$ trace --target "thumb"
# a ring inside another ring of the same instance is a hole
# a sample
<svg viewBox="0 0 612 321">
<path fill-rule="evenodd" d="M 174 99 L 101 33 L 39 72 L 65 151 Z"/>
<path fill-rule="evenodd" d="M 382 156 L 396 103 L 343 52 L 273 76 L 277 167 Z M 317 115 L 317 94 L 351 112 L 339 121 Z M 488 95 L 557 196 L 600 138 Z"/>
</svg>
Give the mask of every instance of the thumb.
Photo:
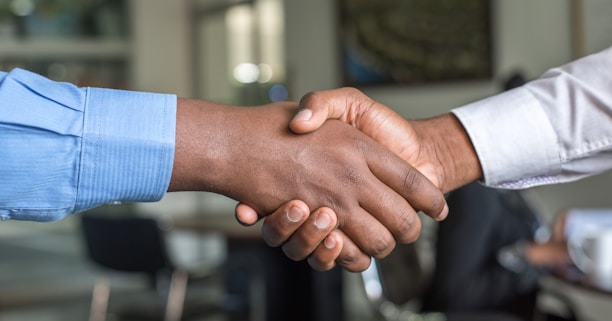
<svg viewBox="0 0 612 321">
<path fill-rule="evenodd" d="M 300 109 L 290 122 L 289 126 L 291 130 L 295 133 L 299 134 L 303 134 L 315 131 L 328 119 L 332 118 L 337 119 L 338 117 L 333 117 L 333 115 L 330 115 L 329 110 L 325 105 L 317 105 L 319 106 L 308 107 Z"/>
<path fill-rule="evenodd" d="M 316 130 L 328 119 L 342 119 L 348 108 L 345 98 L 345 93 L 340 89 L 314 92 L 308 93 L 301 98 L 299 105 L 301 108 L 291 121 L 289 125 L 290 129 L 295 133 L 302 134 L 312 132 Z"/>
<path fill-rule="evenodd" d="M 242 225 L 249 226 L 253 225 L 258 222 L 261 217 L 258 214 L 253 208 L 243 203 L 238 203 L 235 209 L 235 213 L 237 221 Z"/>
<path fill-rule="evenodd" d="M 304 108 L 299 110 L 297 114 L 293 118 L 290 122 L 289 126 L 292 131 L 298 134 L 302 134 L 307 133 L 314 131 L 319 128 L 326 119 L 326 115 L 322 115 L 325 117 L 318 116 L 322 113 L 317 113 L 317 117 L 313 118 L 313 110 L 308 108 Z M 323 119 L 318 121 L 317 119 Z"/>
</svg>

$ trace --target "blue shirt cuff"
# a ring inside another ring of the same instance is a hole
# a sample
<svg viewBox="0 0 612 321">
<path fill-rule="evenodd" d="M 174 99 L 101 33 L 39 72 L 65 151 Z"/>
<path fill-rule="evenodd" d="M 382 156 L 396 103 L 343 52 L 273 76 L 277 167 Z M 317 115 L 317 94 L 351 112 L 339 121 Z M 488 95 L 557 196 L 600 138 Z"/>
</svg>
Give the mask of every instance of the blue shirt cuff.
<svg viewBox="0 0 612 321">
<path fill-rule="evenodd" d="M 170 95 L 95 88 L 87 88 L 81 159 L 81 168 L 78 180 L 78 191 L 75 212 L 79 212 L 99 205 L 116 202 L 147 201 L 158 201 L 165 195 L 170 181 L 174 155 L 176 124 L 176 96 Z"/>
</svg>

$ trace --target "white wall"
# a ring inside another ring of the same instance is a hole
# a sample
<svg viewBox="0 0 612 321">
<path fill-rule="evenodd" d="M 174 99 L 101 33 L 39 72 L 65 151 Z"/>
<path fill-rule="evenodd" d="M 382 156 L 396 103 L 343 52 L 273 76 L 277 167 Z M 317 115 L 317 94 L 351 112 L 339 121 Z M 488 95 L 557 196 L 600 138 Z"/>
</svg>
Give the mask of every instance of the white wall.
<svg viewBox="0 0 612 321">
<path fill-rule="evenodd" d="M 190 97 L 191 95 L 190 37 L 187 0 L 131 0 L 131 25 L 133 36 L 132 82 L 134 89 L 138 90 L 176 94 L 183 97 Z"/>
</svg>

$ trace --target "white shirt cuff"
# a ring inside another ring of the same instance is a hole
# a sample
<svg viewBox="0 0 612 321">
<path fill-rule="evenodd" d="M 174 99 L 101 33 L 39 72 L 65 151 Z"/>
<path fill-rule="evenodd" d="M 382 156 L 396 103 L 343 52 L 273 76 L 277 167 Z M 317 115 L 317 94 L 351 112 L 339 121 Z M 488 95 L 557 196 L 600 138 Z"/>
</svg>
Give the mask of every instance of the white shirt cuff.
<svg viewBox="0 0 612 321">
<path fill-rule="evenodd" d="M 550 176 L 543 176 L 560 171 L 561 165 L 555 133 L 546 115 L 535 98 L 524 88 L 520 87 L 513 90 L 451 110 L 462 124 L 470 138 L 480 161 L 486 185 L 505 188 L 521 188 L 549 183 Z"/>
</svg>

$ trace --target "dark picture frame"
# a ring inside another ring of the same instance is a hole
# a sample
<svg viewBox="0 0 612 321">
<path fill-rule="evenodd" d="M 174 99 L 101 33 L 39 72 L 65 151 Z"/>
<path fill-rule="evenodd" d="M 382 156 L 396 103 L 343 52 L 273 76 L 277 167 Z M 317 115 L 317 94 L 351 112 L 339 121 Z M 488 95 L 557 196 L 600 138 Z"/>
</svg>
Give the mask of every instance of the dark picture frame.
<svg viewBox="0 0 612 321">
<path fill-rule="evenodd" d="M 492 79 L 491 9 L 490 0 L 339 0 L 339 29 L 340 59 L 343 85 L 357 87 L 383 85 L 422 84 L 456 81 Z"/>
</svg>

